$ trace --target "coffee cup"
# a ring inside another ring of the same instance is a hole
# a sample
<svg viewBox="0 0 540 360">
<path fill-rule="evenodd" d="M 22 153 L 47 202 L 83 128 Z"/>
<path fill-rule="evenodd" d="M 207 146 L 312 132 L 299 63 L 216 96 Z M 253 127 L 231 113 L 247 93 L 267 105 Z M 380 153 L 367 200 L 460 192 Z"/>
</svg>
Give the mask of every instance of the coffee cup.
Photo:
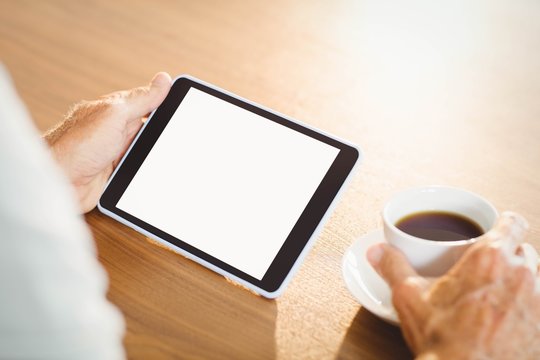
<svg viewBox="0 0 540 360">
<path fill-rule="evenodd" d="M 458 188 L 443 186 L 429 186 L 417 188 L 408 189 L 393 196 L 385 205 L 382 214 L 385 237 L 388 243 L 396 247 L 402 251 L 419 274 L 425 276 L 440 276 L 452 267 L 462 255 L 468 247 L 477 241 L 478 236 L 490 230 L 495 224 L 498 214 L 493 205 L 477 194 Z M 453 238 L 456 229 L 441 229 L 446 226 L 457 227 L 457 231 L 464 231 L 457 238 Z M 410 227 L 405 227 L 406 222 L 411 223 Z M 478 233 L 473 232 L 475 226 Z M 457 219 L 451 220 L 452 215 Z M 472 238 L 467 234 L 474 234 Z"/>
</svg>

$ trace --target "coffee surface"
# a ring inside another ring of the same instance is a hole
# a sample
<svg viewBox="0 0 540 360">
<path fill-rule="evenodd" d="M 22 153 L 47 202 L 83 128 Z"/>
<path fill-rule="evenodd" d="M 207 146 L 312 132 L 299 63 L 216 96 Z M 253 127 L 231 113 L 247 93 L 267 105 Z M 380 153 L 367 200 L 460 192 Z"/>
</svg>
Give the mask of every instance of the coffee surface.
<svg viewBox="0 0 540 360">
<path fill-rule="evenodd" d="M 397 222 L 396 227 L 410 235 L 428 240 L 439 241 L 452 241 L 469 239 L 478 237 L 484 233 L 483 229 L 474 221 L 462 215 L 450 212 L 436 211 L 427 211 L 425 212 L 419 212 L 408 215 Z"/>
</svg>

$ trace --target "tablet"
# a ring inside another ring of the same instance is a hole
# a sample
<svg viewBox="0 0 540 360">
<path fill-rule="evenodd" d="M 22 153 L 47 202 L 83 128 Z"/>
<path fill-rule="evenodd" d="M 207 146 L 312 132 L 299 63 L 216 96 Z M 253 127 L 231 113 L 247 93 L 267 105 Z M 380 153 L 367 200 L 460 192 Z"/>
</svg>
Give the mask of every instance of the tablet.
<svg viewBox="0 0 540 360">
<path fill-rule="evenodd" d="M 275 298 L 281 293 L 309 250 L 344 185 L 361 156 L 356 147 L 323 132 L 190 76 L 181 76 L 175 80 L 166 99 L 152 114 L 138 134 L 113 174 L 98 204 L 100 211 L 204 266 L 268 298 Z"/>
</svg>

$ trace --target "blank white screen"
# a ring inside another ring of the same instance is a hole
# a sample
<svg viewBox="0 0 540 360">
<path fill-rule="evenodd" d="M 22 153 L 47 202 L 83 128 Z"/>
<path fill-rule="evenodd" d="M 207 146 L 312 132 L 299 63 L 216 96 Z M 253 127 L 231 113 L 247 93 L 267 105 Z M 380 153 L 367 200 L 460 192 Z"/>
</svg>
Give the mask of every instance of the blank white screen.
<svg viewBox="0 0 540 360">
<path fill-rule="evenodd" d="M 338 149 L 191 87 L 178 108 L 117 204 L 118 208 L 260 280 L 266 272 L 337 155 Z"/>
</svg>

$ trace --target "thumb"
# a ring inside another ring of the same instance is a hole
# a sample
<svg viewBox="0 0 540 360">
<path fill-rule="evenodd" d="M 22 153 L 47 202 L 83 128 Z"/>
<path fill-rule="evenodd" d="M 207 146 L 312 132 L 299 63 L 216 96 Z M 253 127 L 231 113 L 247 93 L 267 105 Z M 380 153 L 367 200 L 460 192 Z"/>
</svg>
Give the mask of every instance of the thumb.
<svg viewBox="0 0 540 360">
<path fill-rule="evenodd" d="M 141 87 L 134 88 L 125 92 L 124 100 L 129 120 L 141 118 L 154 110 L 161 104 L 169 92 L 172 81 L 170 75 L 164 72 L 159 72 L 154 76 L 149 85 Z"/>
<path fill-rule="evenodd" d="M 391 287 L 393 304 L 399 316 L 403 333 L 406 339 L 413 351 L 418 352 L 422 339 L 423 328 L 429 316 L 429 305 L 423 297 L 423 292 L 428 286 L 428 281 L 424 278 L 419 276 L 409 263 L 404 254 L 397 249 L 387 244 L 377 244 L 368 248 L 367 257 L 369 262 Z"/>
<path fill-rule="evenodd" d="M 372 246 L 368 249 L 367 258 L 371 265 L 388 284 L 391 288 L 403 282 L 410 277 L 418 277 L 417 273 L 411 266 L 403 253 L 390 245 L 381 243 Z"/>
<path fill-rule="evenodd" d="M 502 246 L 504 250 L 508 251 L 508 255 L 513 255 L 519 246 L 525 241 L 525 237 L 529 226 L 526 220 L 520 215 L 516 213 L 508 211 L 506 211 L 501 214 L 493 228 L 481 237 L 480 243 L 484 242 L 491 243 L 497 242 Z"/>
</svg>

